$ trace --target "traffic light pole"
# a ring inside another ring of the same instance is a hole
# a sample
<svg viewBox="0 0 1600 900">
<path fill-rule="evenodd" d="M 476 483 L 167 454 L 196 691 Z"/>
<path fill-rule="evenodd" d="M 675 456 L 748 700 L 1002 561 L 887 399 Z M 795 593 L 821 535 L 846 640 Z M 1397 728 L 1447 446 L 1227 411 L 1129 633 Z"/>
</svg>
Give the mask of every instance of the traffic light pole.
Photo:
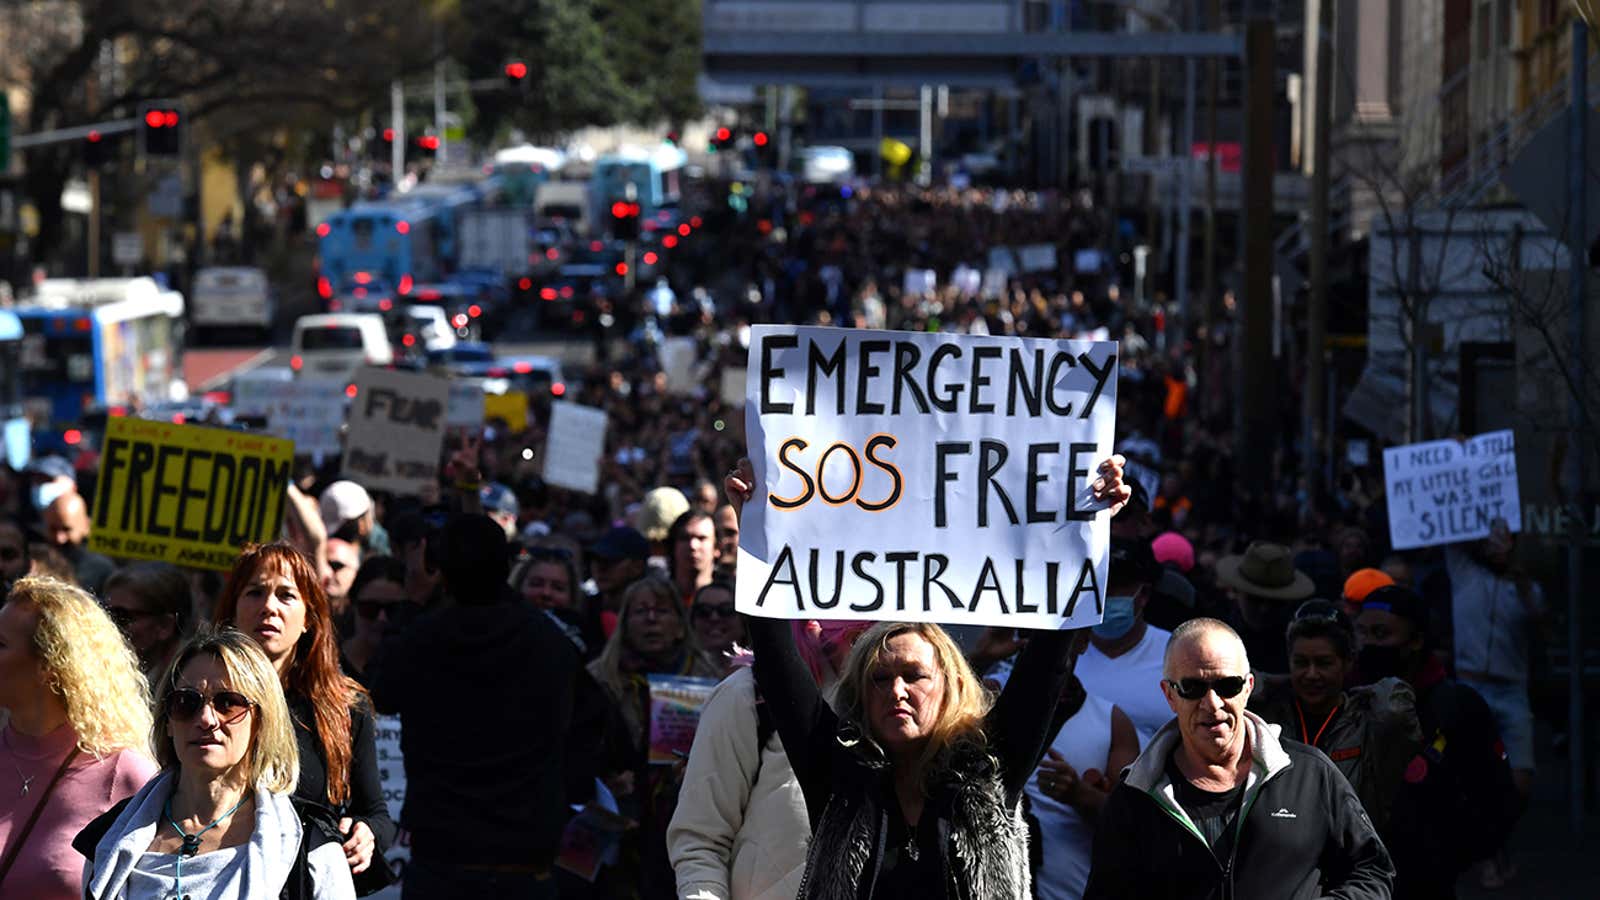
<svg viewBox="0 0 1600 900">
<path fill-rule="evenodd" d="M 121 133 L 135 130 L 139 127 L 141 120 L 137 118 L 128 118 L 27 134 L 13 136 L 11 143 L 12 149 L 26 149 L 86 139 L 92 133 L 107 135 Z"/>
</svg>

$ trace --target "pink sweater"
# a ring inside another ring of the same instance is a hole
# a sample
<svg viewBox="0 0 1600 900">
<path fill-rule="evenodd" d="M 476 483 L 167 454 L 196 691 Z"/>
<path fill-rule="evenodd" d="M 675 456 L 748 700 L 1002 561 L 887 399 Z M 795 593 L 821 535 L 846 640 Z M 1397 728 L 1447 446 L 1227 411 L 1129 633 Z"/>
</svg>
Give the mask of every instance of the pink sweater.
<svg viewBox="0 0 1600 900">
<path fill-rule="evenodd" d="M 121 800 L 133 795 L 158 771 L 154 762 L 137 752 L 119 751 L 99 760 L 80 752 L 50 797 L 0 891 L 8 897 L 72 900 L 82 896 L 81 876 L 85 860 L 71 846 L 71 841 L 87 823 Z M 21 831 L 77 737 L 70 724 L 42 737 L 30 737 L 14 731 L 8 723 L 0 733 L 0 856 L 10 851 L 12 837 Z M 31 778 L 28 796 L 20 795 L 23 778 Z"/>
</svg>

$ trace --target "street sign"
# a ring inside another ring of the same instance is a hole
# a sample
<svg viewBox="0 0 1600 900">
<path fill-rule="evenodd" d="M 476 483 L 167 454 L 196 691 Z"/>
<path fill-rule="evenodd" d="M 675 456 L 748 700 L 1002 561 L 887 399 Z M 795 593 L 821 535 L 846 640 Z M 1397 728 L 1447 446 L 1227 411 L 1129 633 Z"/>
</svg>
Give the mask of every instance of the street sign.
<svg viewBox="0 0 1600 900">
<path fill-rule="evenodd" d="M 1566 243 L 1572 243 L 1568 230 L 1570 189 L 1567 159 L 1569 108 L 1553 118 L 1540 129 L 1508 166 L 1502 178 L 1503 182 L 1535 216 Z M 1587 171 L 1590 185 L 1586 193 L 1587 203 L 1583 244 L 1591 244 L 1600 234 L 1600 182 L 1591 166 Z M 1600 112 L 1590 109 L 1588 123 L 1589 135 L 1600 134 Z"/>
</svg>

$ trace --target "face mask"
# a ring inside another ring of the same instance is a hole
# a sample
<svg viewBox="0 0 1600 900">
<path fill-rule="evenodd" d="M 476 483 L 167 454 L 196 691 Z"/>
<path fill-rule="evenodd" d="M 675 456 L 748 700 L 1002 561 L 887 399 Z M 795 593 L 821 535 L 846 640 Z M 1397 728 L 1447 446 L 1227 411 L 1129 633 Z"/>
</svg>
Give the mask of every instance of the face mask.
<svg viewBox="0 0 1600 900">
<path fill-rule="evenodd" d="M 1100 624 L 1093 626 L 1093 635 L 1108 640 L 1116 640 L 1126 635 L 1136 622 L 1135 600 L 1133 596 L 1107 597 L 1105 602 L 1103 620 Z"/>
<path fill-rule="evenodd" d="M 1368 684 L 1387 677 L 1403 677 L 1407 667 L 1407 659 L 1404 648 L 1384 645 L 1367 645 L 1360 649 L 1357 660 L 1360 676 Z"/>
<path fill-rule="evenodd" d="M 65 494 L 69 487 L 58 480 L 53 480 L 31 488 L 31 497 L 35 509 L 42 512 L 46 509 L 57 499 Z"/>
</svg>

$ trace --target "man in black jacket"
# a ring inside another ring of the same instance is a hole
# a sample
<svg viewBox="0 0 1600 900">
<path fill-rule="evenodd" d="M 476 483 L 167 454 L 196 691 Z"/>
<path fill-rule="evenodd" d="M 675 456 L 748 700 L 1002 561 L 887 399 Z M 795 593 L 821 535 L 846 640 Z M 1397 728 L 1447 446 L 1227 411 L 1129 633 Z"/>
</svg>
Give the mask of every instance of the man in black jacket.
<svg viewBox="0 0 1600 900">
<path fill-rule="evenodd" d="M 1280 740 L 1263 720 L 1245 709 L 1253 681 L 1244 645 L 1233 629 L 1218 620 L 1201 618 L 1180 625 L 1167 645 L 1162 688 L 1177 718 L 1159 731 L 1113 792 L 1101 813 L 1085 898 L 1226 898 L 1274 900 L 1332 897 L 1348 900 L 1388 900 L 1394 875 L 1388 854 L 1347 781 L 1320 752 L 1294 741 Z"/>
<path fill-rule="evenodd" d="M 1404 900 L 1453 900 L 1458 877 L 1475 861 L 1489 857 L 1507 841 L 1522 806 L 1490 707 L 1474 689 L 1449 678 L 1428 643 L 1428 603 L 1407 587 L 1384 586 L 1366 595 L 1354 624 L 1359 643 L 1358 670 L 1367 682 L 1390 676 L 1402 678 L 1414 689 L 1422 742 L 1393 793 L 1393 810 L 1384 835 L 1392 850 L 1397 874 L 1395 896 Z"/>
<path fill-rule="evenodd" d="M 412 858 L 403 875 L 404 900 L 470 896 L 510 896 L 553 900 L 557 895 L 552 869 L 567 815 L 563 765 L 579 658 L 572 645 L 546 615 L 521 601 L 507 585 L 511 554 L 501 527 L 484 515 L 459 515 L 449 522 L 427 551 L 441 573 L 452 604 L 423 614 L 386 641 L 372 676 L 372 696 L 379 711 L 400 714 L 407 790 L 401 821 L 411 834 Z"/>
</svg>

